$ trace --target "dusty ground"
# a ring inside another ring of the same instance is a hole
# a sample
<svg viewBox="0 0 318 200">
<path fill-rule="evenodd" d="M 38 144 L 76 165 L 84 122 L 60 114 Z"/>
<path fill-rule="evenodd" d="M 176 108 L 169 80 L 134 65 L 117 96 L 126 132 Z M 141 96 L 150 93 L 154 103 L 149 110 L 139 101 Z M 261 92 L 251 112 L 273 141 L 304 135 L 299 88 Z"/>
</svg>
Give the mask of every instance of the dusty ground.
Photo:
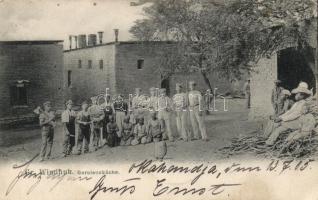
<svg viewBox="0 0 318 200">
<path fill-rule="evenodd" d="M 257 134 L 252 132 L 259 129 L 260 125 L 256 122 L 251 122 L 247 121 L 247 115 L 248 111 L 245 109 L 244 100 L 240 99 L 235 99 L 228 102 L 228 111 L 223 111 L 223 102 L 218 102 L 217 107 L 218 111 L 213 112 L 212 114 L 206 117 L 207 130 L 210 141 L 206 142 L 200 140 L 188 142 L 181 141 L 171 142 L 167 142 L 168 148 L 166 159 L 172 159 L 175 161 L 206 161 L 220 159 L 226 159 L 226 156 L 219 153 L 218 149 L 230 143 L 230 138 L 252 134 Z M 90 162 L 114 163 L 115 162 L 130 162 L 140 160 L 147 158 L 154 158 L 154 143 L 144 145 L 123 147 L 110 148 L 106 146 L 94 152 L 79 156 L 73 155 L 66 158 L 61 158 L 62 146 L 62 137 L 61 124 L 56 128 L 52 154 L 52 160 L 46 161 L 47 163 Z M 41 144 L 40 130 L 37 128 L 25 128 L 20 130 L 2 131 L 0 134 L 1 139 L 8 145 L 5 147 L 0 147 L 0 158 L 1 162 L 10 162 L 25 161 L 31 158 L 39 152 Z"/>
</svg>

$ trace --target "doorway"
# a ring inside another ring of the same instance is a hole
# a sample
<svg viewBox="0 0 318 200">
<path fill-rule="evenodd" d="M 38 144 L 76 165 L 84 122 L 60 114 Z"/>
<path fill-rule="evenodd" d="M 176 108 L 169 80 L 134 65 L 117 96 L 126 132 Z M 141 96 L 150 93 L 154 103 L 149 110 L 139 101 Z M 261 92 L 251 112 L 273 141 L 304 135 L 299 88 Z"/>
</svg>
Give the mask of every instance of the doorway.
<svg viewBox="0 0 318 200">
<path fill-rule="evenodd" d="M 165 88 L 166 90 L 167 95 L 169 96 L 170 94 L 170 82 L 169 78 L 166 78 L 162 80 L 161 83 L 161 88 Z"/>
<path fill-rule="evenodd" d="M 278 72 L 278 79 L 282 81 L 281 86 L 286 89 L 290 90 L 290 91 L 298 86 L 299 82 L 307 82 L 309 89 L 313 89 L 314 94 L 316 90 L 316 83 L 314 74 L 311 65 L 314 64 L 314 55 L 312 50 L 302 50 L 304 49 L 299 50 L 293 47 L 294 48 L 289 48 L 282 50 L 278 52 L 277 60 Z"/>
</svg>

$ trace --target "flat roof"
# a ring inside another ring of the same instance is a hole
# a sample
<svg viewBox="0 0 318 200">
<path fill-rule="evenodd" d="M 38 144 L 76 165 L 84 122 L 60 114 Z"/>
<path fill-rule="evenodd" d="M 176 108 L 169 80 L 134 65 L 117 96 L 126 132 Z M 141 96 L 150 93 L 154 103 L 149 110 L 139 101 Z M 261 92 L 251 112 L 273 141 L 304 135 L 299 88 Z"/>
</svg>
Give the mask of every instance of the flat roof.
<svg viewBox="0 0 318 200">
<path fill-rule="evenodd" d="M 86 49 L 98 47 L 104 46 L 117 45 L 134 44 L 165 44 L 170 44 L 177 43 L 174 41 L 120 41 L 118 42 L 110 42 L 106 43 L 98 44 L 92 46 L 88 46 L 81 48 L 77 48 L 64 50 L 64 52 L 69 52 L 81 50 Z"/>
<path fill-rule="evenodd" d="M 64 41 L 62 40 L 13 40 L 11 41 L 0 41 L 0 45 L 35 45 L 50 44 L 54 44 L 61 43 Z"/>
</svg>

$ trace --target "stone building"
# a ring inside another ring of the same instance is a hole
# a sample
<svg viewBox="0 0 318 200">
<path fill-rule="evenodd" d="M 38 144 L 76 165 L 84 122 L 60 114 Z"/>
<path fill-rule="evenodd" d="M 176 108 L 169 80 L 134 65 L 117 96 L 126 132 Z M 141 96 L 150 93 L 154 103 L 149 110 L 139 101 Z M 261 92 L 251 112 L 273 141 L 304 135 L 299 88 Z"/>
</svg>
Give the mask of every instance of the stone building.
<svg viewBox="0 0 318 200">
<path fill-rule="evenodd" d="M 142 89 L 144 93 L 149 93 L 149 87 L 166 88 L 169 94 L 173 94 L 175 90 L 175 83 L 178 82 L 185 84 L 190 80 L 194 80 L 198 82 L 198 88 L 203 92 L 207 87 L 199 73 L 193 73 L 189 74 L 177 73 L 166 79 L 162 79 L 160 69 L 162 63 L 163 52 L 170 48 L 174 48 L 175 43 L 171 42 L 155 41 L 144 42 L 134 41 L 119 42 L 116 38 L 114 42 L 107 43 L 103 43 L 101 38 L 97 45 L 96 37 L 92 37 L 90 33 L 87 43 L 84 35 L 76 36 L 75 47 L 64 51 L 65 78 L 66 96 L 79 104 L 81 101 L 86 100 L 95 95 L 105 93 L 106 88 L 109 88 L 109 93 L 114 94 L 123 94 L 127 99 L 129 94 L 133 94 L 135 88 L 138 87 Z M 219 77 L 211 75 L 209 78 L 214 86 L 217 87 L 219 92 L 232 91 L 232 83 L 226 80 L 221 80 Z"/>
<path fill-rule="evenodd" d="M 48 100 L 52 101 L 55 109 L 61 108 L 63 104 L 63 99 L 64 95 L 63 90 L 63 41 L 57 40 L 51 40 L 47 41 L 0 41 L 0 92 L 1 96 L 0 105 L 0 118 L 5 119 L 13 119 L 20 118 L 26 115 L 30 115 L 35 108 Z"/>
<path fill-rule="evenodd" d="M 313 89 L 314 93 L 316 90 L 316 85 L 317 81 L 315 65 L 315 49 L 317 45 L 317 34 L 316 20 L 308 21 L 301 28 L 306 28 L 307 36 L 307 41 L 310 46 L 306 49 L 299 49 L 296 42 L 292 41 L 281 46 L 268 58 L 263 58 L 255 65 L 255 71 L 251 75 L 251 108 L 249 114 L 249 120 L 261 120 L 266 118 L 274 112 L 271 102 L 271 93 L 274 86 L 274 82 L 277 78 L 282 81 L 282 86 L 287 89 L 291 90 L 297 87 L 297 86 L 301 80 L 309 84 L 309 89 Z"/>
</svg>

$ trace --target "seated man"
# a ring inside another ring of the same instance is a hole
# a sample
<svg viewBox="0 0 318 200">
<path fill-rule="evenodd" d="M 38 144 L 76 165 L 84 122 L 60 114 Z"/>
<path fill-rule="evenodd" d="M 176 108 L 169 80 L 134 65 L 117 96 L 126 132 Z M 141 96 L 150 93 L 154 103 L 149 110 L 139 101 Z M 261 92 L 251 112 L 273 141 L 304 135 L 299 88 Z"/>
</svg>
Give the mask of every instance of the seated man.
<svg viewBox="0 0 318 200">
<path fill-rule="evenodd" d="M 289 134 L 287 138 L 286 139 L 283 149 L 280 151 L 283 152 L 295 141 L 310 135 L 311 134 L 312 134 L 316 124 L 316 121 L 314 117 L 309 111 L 309 106 L 307 105 L 306 104 L 303 108 L 302 114 L 303 114 L 299 119 L 300 125 L 299 129 Z"/>
<path fill-rule="evenodd" d="M 300 125 L 299 118 L 302 115 L 303 111 L 303 107 L 306 103 L 305 99 L 309 97 L 312 91 L 308 90 L 308 85 L 302 81 L 297 88 L 292 91 L 293 94 L 295 94 L 295 99 L 296 101 L 294 105 L 285 113 L 274 119 L 275 123 L 274 128 L 266 142 L 267 145 L 273 145 L 276 141 L 280 134 L 281 134 L 289 130 L 293 131 L 299 129 Z"/>
<path fill-rule="evenodd" d="M 274 121 L 277 117 L 285 113 L 290 109 L 294 102 L 290 98 L 291 94 L 289 90 L 283 89 L 280 94 L 279 98 L 279 102 L 276 107 L 277 109 L 277 114 L 271 115 L 267 124 L 264 131 L 264 136 L 267 137 L 270 135 L 274 128 L 277 128 L 274 126 L 278 126 L 278 124 L 275 124 Z"/>
<path fill-rule="evenodd" d="M 145 124 L 144 123 L 144 119 L 145 118 L 141 117 L 139 118 L 138 119 L 138 124 L 135 125 L 134 130 L 134 136 L 135 134 L 133 141 L 132 139 L 131 145 L 145 144 L 149 142 L 149 139 L 147 133 L 147 128 Z"/>
</svg>

